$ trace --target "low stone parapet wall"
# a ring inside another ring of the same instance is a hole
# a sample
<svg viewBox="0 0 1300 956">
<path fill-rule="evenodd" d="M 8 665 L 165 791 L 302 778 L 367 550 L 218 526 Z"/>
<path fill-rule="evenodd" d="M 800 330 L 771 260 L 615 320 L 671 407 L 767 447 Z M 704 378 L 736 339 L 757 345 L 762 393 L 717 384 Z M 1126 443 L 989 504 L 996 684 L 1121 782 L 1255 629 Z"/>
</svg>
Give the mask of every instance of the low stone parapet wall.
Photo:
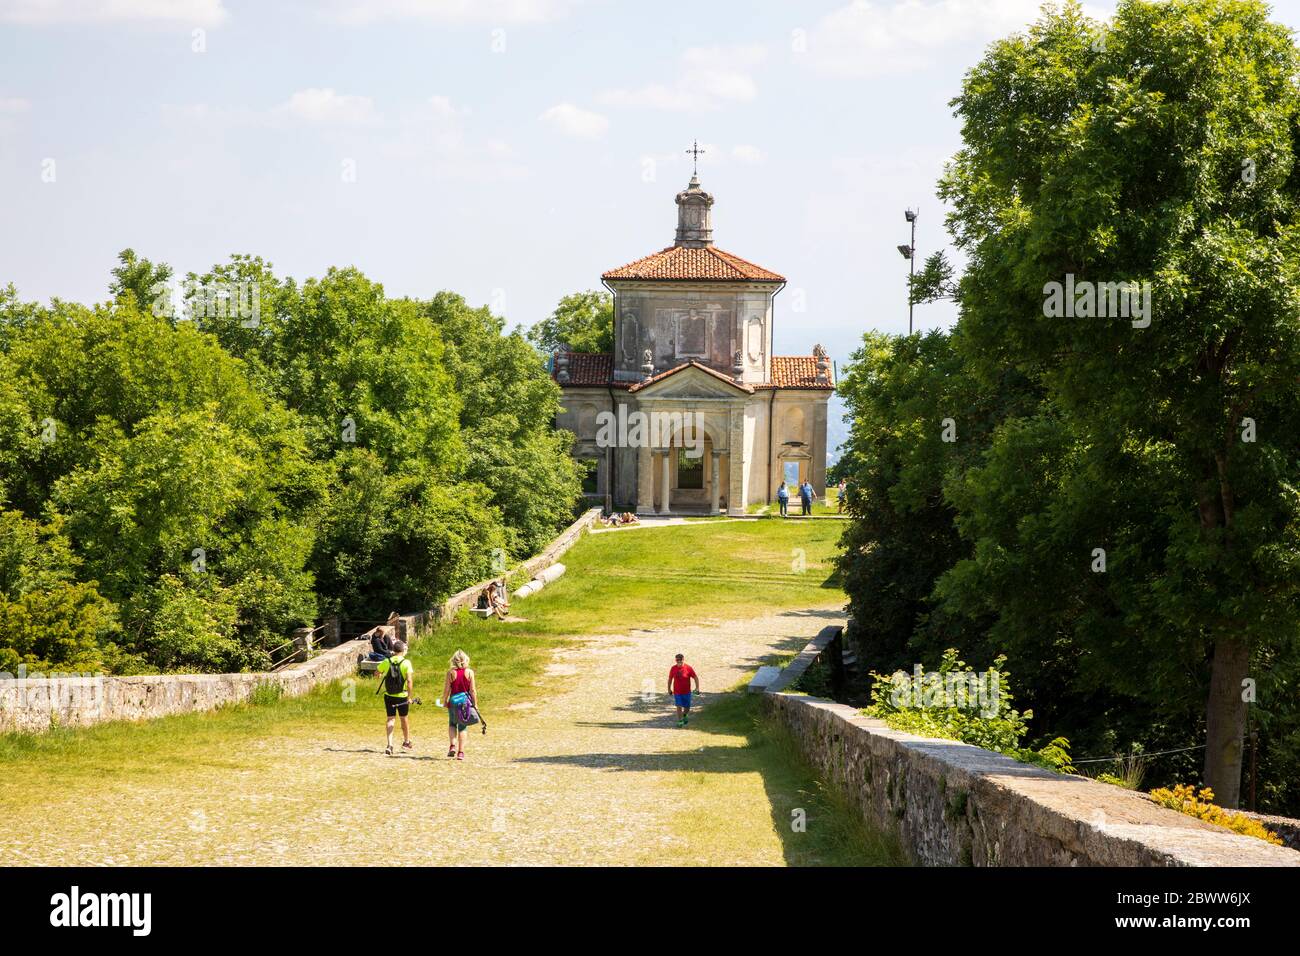
<svg viewBox="0 0 1300 956">
<path fill-rule="evenodd" d="M 1300 852 L 1235 833 L 1157 805 L 1142 794 L 1077 776 L 1054 773 L 981 748 L 954 741 L 922 737 L 890 729 L 884 722 L 862 716 L 856 708 L 821 699 L 772 691 L 762 695 L 763 707 L 789 730 L 803 755 L 874 828 L 896 835 L 908 856 L 923 865 L 1028 866 L 1300 866 Z M 825 630 L 795 662 L 811 661 L 825 647 Z"/>
<path fill-rule="evenodd" d="M 600 508 L 592 508 L 585 512 L 549 544 L 543 551 L 522 563 L 502 576 L 512 577 L 522 575 L 531 578 L 552 565 L 580 539 L 583 533 L 591 527 L 602 513 Z M 444 620 L 452 620 L 460 610 L 471 608 L 493 578 L 479 582 L 445 600 L 438 610 L 438 617 Z"/>
<path fill-rule="evenodd" d="M 299 696 L 316 687 L 356 673 L 357 660 L 369 647 L 368 642 L 357 639 L 327 650 L 306 662 L 290 664 L 274 672 L 219 674 L 173 674 L 130 676 L 49 676 L 24 673 L 0 680 L 0 731 L 41 732 L 56 726 L 85 726 L 114 720 L 140 720 L 198 711 L 209 711 L 222 706 L 245 702 L 262 686 L 278 687 L 285 696 Z"/>
</svg>

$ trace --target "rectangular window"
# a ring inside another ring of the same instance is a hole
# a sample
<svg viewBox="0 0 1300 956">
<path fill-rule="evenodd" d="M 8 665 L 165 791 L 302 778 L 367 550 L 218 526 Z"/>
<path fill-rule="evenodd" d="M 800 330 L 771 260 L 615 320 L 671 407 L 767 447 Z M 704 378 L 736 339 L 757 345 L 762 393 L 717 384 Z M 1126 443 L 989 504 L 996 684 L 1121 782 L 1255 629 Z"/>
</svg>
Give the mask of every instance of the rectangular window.
<svg viewBox="0 0 1300 956">
<path fill-rule="evenodd" d="M 677 485 L 678 489 L 703 490 L 703 455 L 693 458 L 688 455 L 686 448 L 679 448 L 677 452 Z"/>
</svg>

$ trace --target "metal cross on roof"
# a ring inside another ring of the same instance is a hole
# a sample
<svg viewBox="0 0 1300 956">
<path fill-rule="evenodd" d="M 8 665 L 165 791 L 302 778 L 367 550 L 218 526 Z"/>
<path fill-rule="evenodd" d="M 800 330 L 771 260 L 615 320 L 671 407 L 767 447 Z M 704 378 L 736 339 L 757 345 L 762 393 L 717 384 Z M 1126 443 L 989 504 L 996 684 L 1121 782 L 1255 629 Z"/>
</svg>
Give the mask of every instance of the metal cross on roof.
<svg viewBox="0 0 1300 956">
<path fill-rule="evenodd" d="M 693 156 L 693 175 L 698 176 L 698 156 L 707 151 L 697 146 L 698 142 L 693 140 L 693 147 L 684 151 Z"/>
</svg>

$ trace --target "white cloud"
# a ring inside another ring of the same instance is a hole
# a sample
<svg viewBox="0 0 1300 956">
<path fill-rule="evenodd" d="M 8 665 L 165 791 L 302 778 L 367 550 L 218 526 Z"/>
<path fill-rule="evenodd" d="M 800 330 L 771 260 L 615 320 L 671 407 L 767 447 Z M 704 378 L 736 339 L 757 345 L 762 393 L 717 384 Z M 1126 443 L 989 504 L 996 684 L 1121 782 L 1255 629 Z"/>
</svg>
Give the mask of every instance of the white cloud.
<svg viewBox="0 0 1300 956">
<path fill-rule="evenodd" d="M 600 114 L 580 108 L 571 103 L 565 102 L 551 107 L 541 114 L 539 119 L 566 134 L 574 137 L 589 139 L 598 138 L 606 132 L 609 126 L 609 120 Z"/>
<path fill-rule="evenodd" d="M 287 102 L 278 107 L 278 111 L 309 123 L 335 125 L 367 125 L 377 122 L 379 118 L 371 98 L 363 96 L 339 94 L 331 88 L 308 88 L 293 93 Z"/>
<path fill-rule="evenodd" d="M 178 23 L 196 27 L 215 26 L 225 21 L 229 15 L 221 0 L 0 0 L 0 21 L 33 25 L 120 22 L 151 22 Z"/>
<path fill-rule="evenodd" d="M 271 131 L 298 140 L 308 131 L 326 144 L 364 152 L 365 175 L 418 181 L 422 188 L 436 180 L 461 179 L 479 182 L 502 182 L 524 179 L 531 173 L 509 144 L 495 137 L 475 135 L 470 123 L 470 110 L 441 94 L 420 99 L 386 104 L 381 112 L 370 97 L 339 94 L 331 89 L 310 88 L 296 92 L 287 101 L 270 108 L 214 107 L 203 104 L 165 105 L 161 111 L 177 142 L 202 153 L 219 152 L 244 139 L 241 134 L 250 129 Z M 356 152 L 341 152 L 340 156 L 352 156 Z"/>
<path fill-rule="evenodd" d="M 873 0 L 857 0 L 828 14 L 815 24 L 809 35 L 807 52 L 796 58 L 817 71 L 833 75 L 861 77 L 910 72 L 931 66 L 942 57 L 944 49 L 960 45 L 982 45 L 993 39 L 1020 30 L 1038 17 L 1043 0 Z M 1105 13 L 1085 5 L 1085 12 L 1093 16 L 1104 17 Z"/>
<path fill-rule="evenodd" d="M 433 22 L 484 22 L 494 24 L 542 23 L 566 17 L 581 0 L 334 0 L 329 11 L 330 18 L 346 24 L 357 24 L 401 20 L 417 20 Z"/>
<path fill-rule="evenodd" d="M 756 164 L 764 162 L 766 158 L 765 153 L 757 147 L 749 144 L 737 144 L 732 148 L 731 155 L 737 160 L 743 163 L 752 164 Z"/>
<path fill-rule="evenodd" d="M 700 111 L 717 109 L 729 103 L 752 101 L 757 97 L 758 87 L 751 71 L 766 59 L 766 49 L 760 45 L 692 47 L 682 55 L 679 74 L 672 84 L 654 83 L 634 89 L 619 88 L 607 90 L 597 98 L 602 104 L 615 107 L 653 109 L 675 111 Z"/>
<path fill-rule="evenodd" d="M 469 113 L 469 108 L 457 108 L 447 96 L 436 95 L 427 99 L 427 104 L 434 116 L 453 117 Z"/>
</svg>

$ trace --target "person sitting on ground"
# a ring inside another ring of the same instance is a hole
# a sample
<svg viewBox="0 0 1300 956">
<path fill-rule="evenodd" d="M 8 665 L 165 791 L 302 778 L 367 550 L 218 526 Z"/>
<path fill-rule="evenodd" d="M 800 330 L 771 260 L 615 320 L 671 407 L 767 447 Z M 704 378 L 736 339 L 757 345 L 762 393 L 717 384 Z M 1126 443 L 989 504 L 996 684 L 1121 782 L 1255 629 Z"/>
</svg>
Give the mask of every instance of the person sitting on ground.
<svg viewBox="0 0 1300 956">
<path fill-rule="evenodd" d="M 392 656 L 394 652 L 394 644 L 398 639 L 398 623 L 401 617 L 394 611 L 389 615 L 385 624 L 378 625 L 359 635 L 359 638 L 369 638 L 372 650 L 368 655 L 368 659 L 372 661 L 380 661 Z"/>
</svg>

